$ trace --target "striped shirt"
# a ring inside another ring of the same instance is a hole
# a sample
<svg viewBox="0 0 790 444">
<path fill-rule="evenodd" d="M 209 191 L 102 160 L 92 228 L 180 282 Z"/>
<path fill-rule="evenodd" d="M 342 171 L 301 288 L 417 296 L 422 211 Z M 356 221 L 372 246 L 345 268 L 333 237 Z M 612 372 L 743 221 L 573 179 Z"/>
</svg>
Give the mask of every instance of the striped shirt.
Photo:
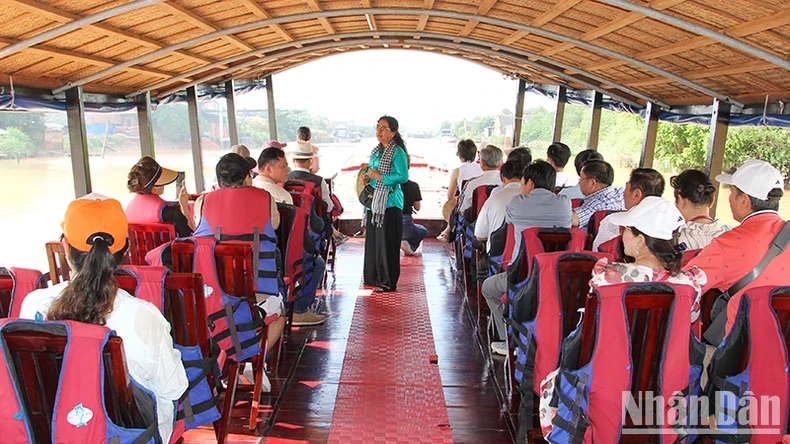
<svg viewBox="0 0 790 444">
<path fill-rule="evenodd" d="M 598 211 L 609 210 L 625 210 L 623 197 L 624 187 L 618 187 L 608 186 L 585 197 L 582 206 L 574 210 L 579 220 L 579 228 L 586 229 L 588 223 L 593 214 Z"/>
</svg>

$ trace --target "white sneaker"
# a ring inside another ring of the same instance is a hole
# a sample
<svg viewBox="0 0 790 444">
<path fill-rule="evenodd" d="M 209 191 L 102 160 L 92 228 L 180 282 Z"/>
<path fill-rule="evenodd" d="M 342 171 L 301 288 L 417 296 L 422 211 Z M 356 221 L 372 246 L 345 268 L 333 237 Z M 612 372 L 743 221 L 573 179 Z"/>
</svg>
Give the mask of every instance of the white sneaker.
<svg viewBox="0 0 790 444">
<path fill-rule="evenodd" d="M 401 250 L 403 250 L 406 256 L 414 256 L 415 254 L 413 250 L 411 248 L 409 243 L 405 240 L 401 242 Z"/>
<path fill-rule="evenodd" d="M 250 385 L 254 385 L 255 381 L 251 363 L 246 363 L 243 372 L 242 371 L 244 378 L 248 381 Z M 261 389 L 262 393 L 267 393 L 271 392 L 271 383 L 267 376 L 265 368 L 262 372 L 262 387 Z"/>
<path fill-rule="evenodd" d="M 497 341 L 491 343 L 491 348 L 492 352 L 500 355 L 505 356 L 507 355 L 507 343 L 504 341 Z"/>
</svg>

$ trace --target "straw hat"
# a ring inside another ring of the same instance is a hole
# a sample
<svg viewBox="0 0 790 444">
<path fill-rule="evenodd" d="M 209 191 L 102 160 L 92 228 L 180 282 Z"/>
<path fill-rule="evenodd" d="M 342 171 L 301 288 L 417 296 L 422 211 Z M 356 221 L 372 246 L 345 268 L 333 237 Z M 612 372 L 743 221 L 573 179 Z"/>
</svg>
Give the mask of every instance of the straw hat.
<svg viewBox="0 0 790 444">
<path fill-rule="evenodd" d="M 294 159 L 310 159 L 316 156 L 313 150 L 313 146 L 310 142 L 297 141 L 293 150 L 286 151 L 286 154 L 290 156 Z"/>
<path fill-rule="evenodd" d="M 365 174 L 367 174 L 369 167 L 366 165 L 361 167 L 358 173 L 356 181 L 356 186 L 355 186 L 357 197 L 361 193 L 365 186 L 366 185 L 365 180 Z"/>
</svg>

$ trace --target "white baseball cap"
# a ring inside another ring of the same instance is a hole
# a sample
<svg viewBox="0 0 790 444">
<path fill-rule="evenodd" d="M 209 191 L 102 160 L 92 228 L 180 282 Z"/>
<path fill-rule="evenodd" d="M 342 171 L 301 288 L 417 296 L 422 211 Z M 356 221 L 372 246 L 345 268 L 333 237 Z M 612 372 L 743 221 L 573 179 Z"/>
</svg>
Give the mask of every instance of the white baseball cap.
<svg viewBox="0 0 790 444">
<path fill-rule="evenodd" d="M 720 174 L 715 177 L 716 181 L 723 184 L 733 185 L 745 193 L 758 199 L 767 200 L 769 192 L 775 188 L 784 189 L 783 175 L 769 163 L 762 160 L 753 159 L 745 162 L 738 168 L 734 174 Z"/>
<path fill-rule="evenodd" d="M 653 238 L 668 240 L 672 240 L 674 231 L 685 224 L 685 220 L 680 212 L 673 203 L 666 199 L 654 196 L 649 196 L 644 198 L 641 202 L 626 212 L 614 213 L 607 218 L 612 223 L 619 226 L 636 228 L 641 232 Z"/>
</svg>

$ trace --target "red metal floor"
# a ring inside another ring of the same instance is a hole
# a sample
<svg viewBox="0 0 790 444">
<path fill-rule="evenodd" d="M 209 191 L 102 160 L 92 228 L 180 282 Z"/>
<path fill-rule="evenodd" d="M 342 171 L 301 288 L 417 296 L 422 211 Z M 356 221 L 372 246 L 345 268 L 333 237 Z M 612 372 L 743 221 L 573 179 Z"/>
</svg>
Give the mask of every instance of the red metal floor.
<svg viewBox="0 0 790 444">
<path fill-rule="evenodd" d="M 474 443 L 513 442 L 513 413 L 508 414 L 510 400 L 502 396 L 502 359 L 491 359 L 486 342 L 485 325 L 470 316 L 476 312 L 475 297 L 466 298 L 457 285 L 448 247 L 433 240 L 426 242 L 422 258 L 402 258 L 402 271 L 397 293 L 374 294 L 361 287 L 363 239 L 353 239 L 341 248 L 335 272 L 329 276 L 322 306 L 329 316 L 325 326 L 296 329 L 286 344 L 279 368 L 272 371 L 272 392 L 262 397 L 263 408 L 254 431 L 247 430 L 250 395 L 238 394 L 228 442 L 235 443 L 455 442 Z M 189 432 L 184 443 L 214 443 L 213 431 L 207 428 Z M 431 354 L 438 354 L 438 363 L 430 363 Z"/>
</svg>

